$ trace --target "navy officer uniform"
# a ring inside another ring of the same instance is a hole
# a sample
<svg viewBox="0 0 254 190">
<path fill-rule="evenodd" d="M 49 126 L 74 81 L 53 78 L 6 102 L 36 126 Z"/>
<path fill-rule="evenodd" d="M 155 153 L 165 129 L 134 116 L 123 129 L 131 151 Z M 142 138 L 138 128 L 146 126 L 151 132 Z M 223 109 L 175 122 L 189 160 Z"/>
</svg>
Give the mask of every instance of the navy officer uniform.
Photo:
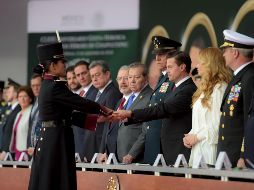
<svg viewBox="0 0 254 190">
<path fill-rule="evenodd" d="M 224 30 L 224 37 L 225 35 L 224 44 L 220 47 L 224 49 L 224 55 L 226 62 L 226 64 L 234 70 L 234 76 L 225 91 L 220 110 L 221 110 L 221 117 L 220 121 L 219 130 L 218 149 L 217 150 L 218 154 L 222 151 L 226 152 L 231 162 L 233 167 L 237 166 L 238 160 L 244 156 L 244 136 L 245 128 L 248 117 L 248 113 L 249 107 L 251 103 L 251 97 L 254 91 L 253 87 L 254 81 L 254 65 L 252 61 L 252 56 L 248 55 L 242 54 L 240 50 L 243 49 L 250 52 L 249 54 L 253 54 L 254 39 L 236 32 L 229 30 Z M 236 68 L 232 68 L 232 64 L 238 64 Z M 241 56 L 241 60 L 238 59 L 237 56 Z M 226 57 L 232 55 L 232 57 Z M 252 128 L 253 124 L 250 128 Z"/>
<path fill-rule="evenodd" d="M 68 88 L 65 81 L 61 81 L 57 78 L 64 73 L 64 60 L 65 59 L 63 54 L 62 43 L 54 43 L 52 44 L 40 45 L 37 49 L 38 57 L 40 63 L 35 67 L 34 71 L 39 74 L 44 74 L 44 79 L 41 86 L 38 105 L 39 107 L 39 117 L 42 122 L 42 129 L 37 143 L 35 149 L 29 184 L 29 190 L 51 190 L 55 189 L 68 190 L 73 190 L 77 189 L 76 175 L 75 150 L 73 132 L 71 126 L 72 124 L 70 120 L 73 109 L 86 113 L 97 114 L 106 114 L 105 108 L 101 107 L 98 103 L 83 98 L 78 95 L 71 92 Z M 61 69 L 62 73 L 57 76 L 52 75 L 56 67 Z"/>
<path fill-rule="evenodd" d="M 145 143 L 144 162 L 152 165 L 156 159 L 157 155 L 161 153 L 161 132 L 162 122 L 161 118 L 156 120 L 149 121 L 145 124 L 146 132 Z M 150 98 L 150 102 L 148 103 L 149 107 L 154 106 L 155 106 L 161 102 L 163 102 L 165 98 L 168 94 L 171 91 L 169 87 L 171 83 L 168 78 L 166 71 L 163 71 L 155 88 L 153 91 L 152 95 Z M 173 40 L 160 36 L 153 36 L 152 40 L 153 42 L 154 48 L 153 53 L 156 54 L 167 54 L 170 52 L 175 52 L 182 44 Z"/>
</svg>

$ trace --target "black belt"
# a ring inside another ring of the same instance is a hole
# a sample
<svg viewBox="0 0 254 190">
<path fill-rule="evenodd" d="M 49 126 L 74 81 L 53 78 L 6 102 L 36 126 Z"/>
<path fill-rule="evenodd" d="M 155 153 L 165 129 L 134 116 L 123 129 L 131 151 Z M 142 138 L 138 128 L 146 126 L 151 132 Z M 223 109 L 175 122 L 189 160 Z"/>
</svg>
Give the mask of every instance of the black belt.
<svg viewBox="0 0 254 190">
<path fill-rule="evenodd" d="M 52 120 L 48 121 L 43 121 L 42 123 L 42 127 L 47 127 L 45 128 L 52 127 L 67 126 L 69 126 L 70 122 L 71 121 L 63 120 Z"/>
</svg>

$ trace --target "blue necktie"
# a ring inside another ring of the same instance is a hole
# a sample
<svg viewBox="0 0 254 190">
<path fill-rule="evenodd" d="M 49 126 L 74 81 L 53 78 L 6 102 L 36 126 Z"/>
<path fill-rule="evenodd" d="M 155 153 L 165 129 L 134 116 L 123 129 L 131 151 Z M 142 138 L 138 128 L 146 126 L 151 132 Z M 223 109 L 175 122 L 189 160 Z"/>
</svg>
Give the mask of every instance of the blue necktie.
<svg viewBox="0 0 254 190">
<path fill-rule="evenodd" d="M 98 90 L 95 100 L 96 103 L 100 97 L 102 93 L 99 91 Z"/>
<path fill-rule="evenodd" d="M 136 95 L 132 94 L 129 99 L 125 108 L 125 110 L 129 110 L 129 109 L 131 106 L 134 100 L 135 96 Z"/>
</svg>

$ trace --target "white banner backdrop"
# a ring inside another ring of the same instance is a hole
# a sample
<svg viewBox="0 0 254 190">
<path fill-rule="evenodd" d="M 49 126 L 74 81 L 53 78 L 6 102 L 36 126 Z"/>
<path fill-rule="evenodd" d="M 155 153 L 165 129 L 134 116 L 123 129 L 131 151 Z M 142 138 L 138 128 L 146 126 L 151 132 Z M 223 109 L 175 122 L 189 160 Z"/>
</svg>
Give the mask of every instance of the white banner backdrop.
<svg viewBox="0 0 254 190">
<path fill-rule="evenodd" d="M 56 30 L 56 29 L 62 32 L 93 31 L 120 30 L 138 29 L 139 25 L 139 0 L 90 0 L 68 1 L 64 0 L 62 1 L 57 0 L 53 1 L 30 1 L 28 4 L 28 32 L 32 33 L 51 32 Z"/>
</svg>

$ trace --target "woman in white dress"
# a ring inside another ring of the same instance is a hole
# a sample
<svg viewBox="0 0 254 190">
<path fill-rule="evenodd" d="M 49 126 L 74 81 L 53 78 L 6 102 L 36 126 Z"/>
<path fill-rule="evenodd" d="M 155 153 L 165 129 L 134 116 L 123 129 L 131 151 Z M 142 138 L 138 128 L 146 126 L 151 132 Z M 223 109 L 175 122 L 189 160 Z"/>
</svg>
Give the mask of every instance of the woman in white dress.
<svg viewBox="0 0 254 190">
<path fill-rule="evenodd" d="M 198 86 L 197 90 L 194 94 L 192 100 L 193 111 L 192 112 L 192 128 L 190 132 L 183 138 L 184 145 L 188 148 L 192 148 L 189 163 L 190 166 L 193 166 L 194 160 L 196 160 L 198 155 L 202 155 L 206 164 L 214 165 L 216 160 L 218 138 L 218 134 L 220 117 L 220 108 L 223 96 L 226 88 L 232 76 L 232 72 L 226 67 L 224 58 L 221 51 L 217 48 L 207 48 L 200 51 L 199 56 L 199 62 L 197 65 L 198 72 L 201 77 L 201 80 Z"/>
</svg>

